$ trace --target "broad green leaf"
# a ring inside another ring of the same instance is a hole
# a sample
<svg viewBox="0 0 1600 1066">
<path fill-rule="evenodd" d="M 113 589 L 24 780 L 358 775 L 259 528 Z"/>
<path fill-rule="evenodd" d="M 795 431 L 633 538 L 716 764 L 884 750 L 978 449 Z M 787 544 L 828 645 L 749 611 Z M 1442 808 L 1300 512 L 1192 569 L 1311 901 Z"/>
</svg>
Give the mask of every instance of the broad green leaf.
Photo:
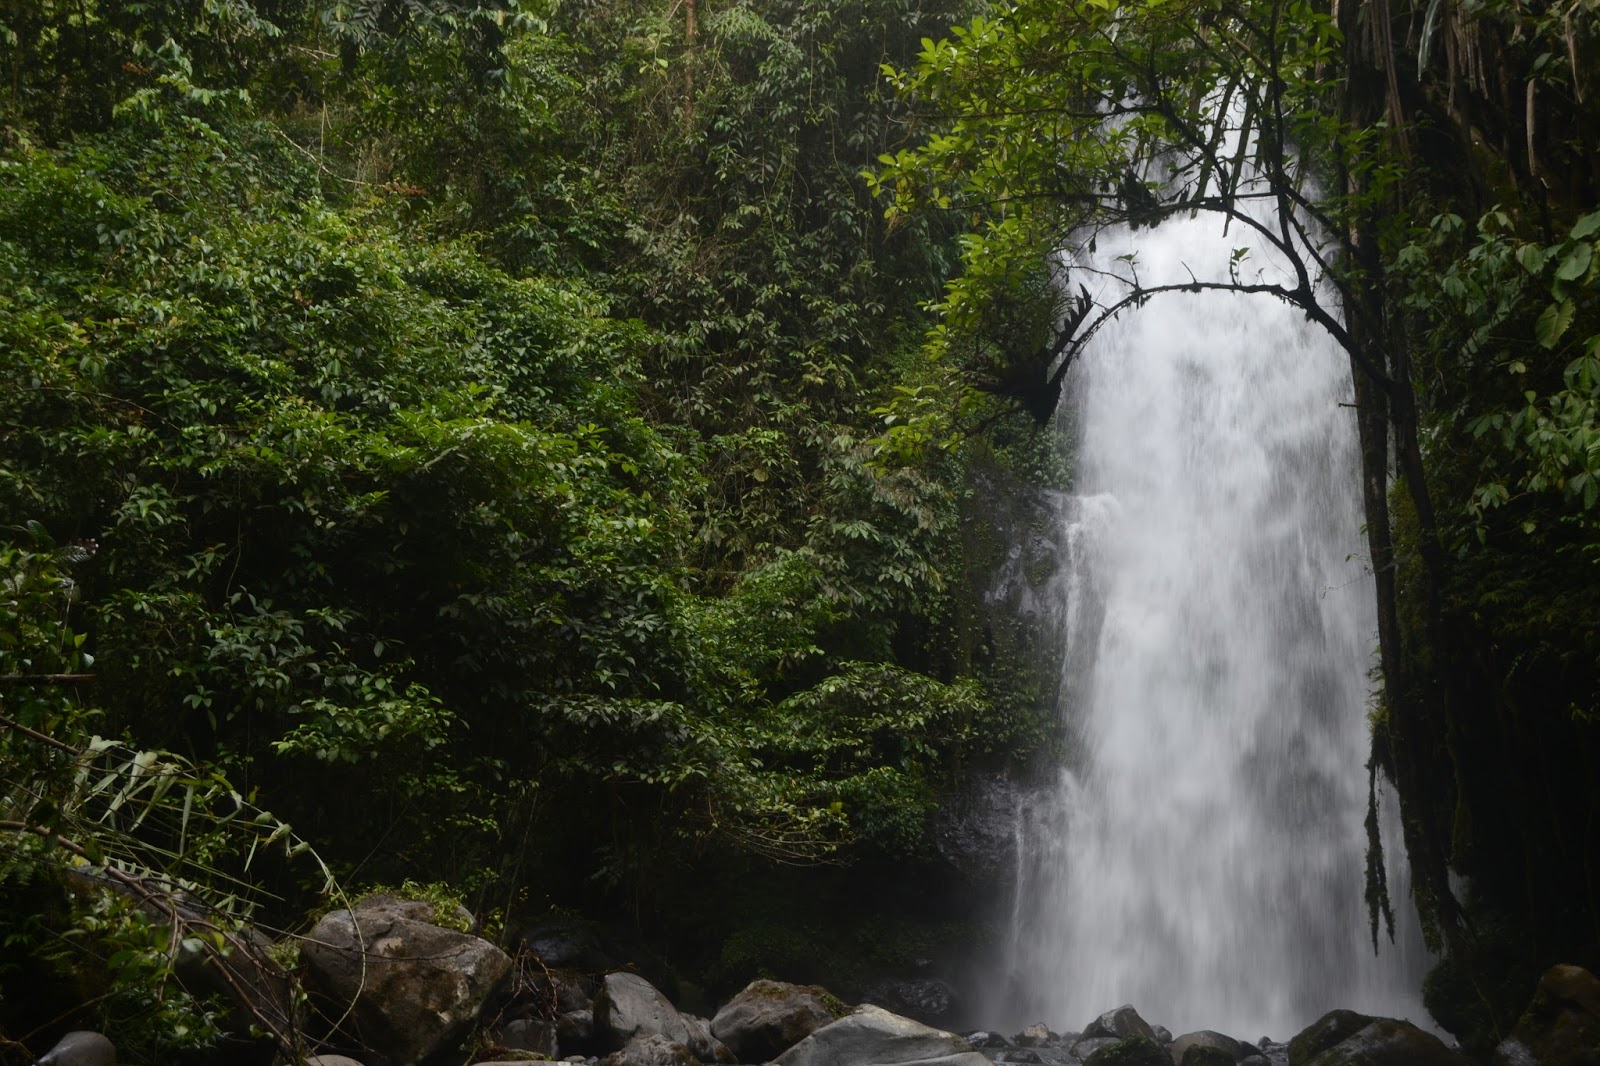
<svg viewBox="0 0 1600 1066">
<path fill-rule="evenodd" d="M 1518 249 L 1517 256 L 1519 264 L 1531 275 L 1537 275 L 1542 272 L 1548 261 L 1549 253 L 1539 245 L 1531 243 L 1521 245 Z"/>
<path fill-rule="evenodd" d="M 1576 309 L 1572 300 L 1568 299 L 1548 306 L 1535 323 L 1535 337 L 1544 348 L 1554 348 L 1573 321 Z"/>
<path fill-rule="evenodd" d="M 1565 257 L 1556 273 L 1556 279 L 1566 281 L 1577 280 L 1586 274 L 1590 266 L 1593 253 L 1592 244 L 1580 243 Z"/>
</svg>

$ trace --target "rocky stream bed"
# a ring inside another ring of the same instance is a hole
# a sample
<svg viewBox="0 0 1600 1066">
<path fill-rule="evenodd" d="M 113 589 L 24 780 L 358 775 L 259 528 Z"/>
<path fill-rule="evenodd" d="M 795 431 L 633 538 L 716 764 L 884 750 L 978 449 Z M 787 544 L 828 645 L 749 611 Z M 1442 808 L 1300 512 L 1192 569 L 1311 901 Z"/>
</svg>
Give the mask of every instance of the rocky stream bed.
<svg viewBox="0 0 1600 1066">
<path fill-rule="evenodd" d="M 301 942 L 296 978 L 266 966 L 267 954 L 242 938 L 239 950 L 192 970 L 191 982 L 208 980 L 236 996 L 238 1035 L 264 1027 L 280 1036 L 276 1046 L 242 1040 L 222 1049 L 218 1062 L 286 1064 L 284 1033 L 302 1050 L 292 1056 L 314 1066 L 452 1066 L 564 1061 L 595 1066 L 679 1066 L 774 1063 L 778 1066 L 985 1066 L 1014 1063 L 1041 1066 L 1468 1066 L 1470 1059 L 1411 1022 L 1334 1010 L 1285 1041 L 1203 1031 L 1174 1035 L 1127 1004 L 1104 1012 L 1080 1032 L 1057 1032 L 1040 1022 L 1011 1035 L 988 1031 L 951 1033 L 871 1004 L 847 1005 L 822 988 L 757 979 L 718 1008 L 710 1019 L 680 1011 L 658 988 L 636 972 L 572 969 L 524 944 L 514 957 L 476 934 L 466 912 L 439 915 L 431 903 L 378 895 L 325 916 Z M 1494 1066 L 1600 1066 L 1600 979 L 1575 966 L 1555 966 L 1544 975 L 1516 1029 L 1494 1052 Z M 115 1066 L 114 1034 L 70 1033 L 38 1060 L 39 1066 Z"/>
</svg>

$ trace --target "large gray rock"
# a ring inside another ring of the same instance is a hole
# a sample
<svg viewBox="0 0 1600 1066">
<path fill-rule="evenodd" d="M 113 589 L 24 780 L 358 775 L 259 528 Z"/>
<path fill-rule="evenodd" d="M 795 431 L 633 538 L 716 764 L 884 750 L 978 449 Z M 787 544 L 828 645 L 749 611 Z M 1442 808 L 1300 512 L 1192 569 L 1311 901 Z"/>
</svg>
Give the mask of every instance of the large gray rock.
<svg viewBox="0 0 1600 1066">
<path fill-rule="evenodd" d="M 95 1031 L 74 1031 L 66 1034 L 48 1051 L 37 1060 L 36 1066 L 116 1066 L 117 1058 L 115 1046 L 107 1037 Z"/>
<path fill-rule="evenodd" d="M 624 1047 L 601 1060 L 600 1066 L 698 1066 L 699 1061 L 683 1043 L 671 1040 L 657 1033 L 642 1033 L 627 1043 Z"/>
<path fill-rule="evenodd" d="M 1494 1066 L 1597 1066 L 1600 1062 L 1600 978 L 1577 966 L 1557 964 L 1542 975 L 1531 1003 L 1519 1020 L 1512 1034 L 1495 1049 Z"/>
<path fill-rule="evenodd" d="M 696 1035 L 692 1028 L 660 991 L 642 977 L 629 973 L 613 973 L 605 976 L 594 1002 L 593 1015 L 596 1038 L 610 1049 L 620 1049 L 638 1037 L 656 1034 L 687 1048 L 693 1043 Z"/>
<path fill-rule="evenodd" d="M 1173 1064 L 1181 1064 L 1189 1047 L 1205 1047 L 1217 1049 L 1226 1053 L 1230 1062 L 1236 1062 L 1245 1056 L 1246 1050 L 1240 1041 L 1215 1031 L 1203 1030 L 1181 1035 L 1173 1041 L 1169 1049 Z"/>
<path fill-rule="evenodd" d="M 711 1033 L 729 1048 L 740 1062 L 759 1063 L 771 1060 L 818 1029 L 835 1022 L 839 1002 L 819 986 L 802 986 L 763 979 L 753 981 L 720 1008 L 711 1022 Z"/>
<path fill-rule="evenodd" d="M 412 1066 L 461 1037 L 510 976 L 512 961 L 495 946 L 475 936 L 420 920 L 421 910 L 389 897 L 376 897 L 348 910 L 334 911 L 319 921 L 302 947 L 307 990 L 320 1013 L 373 1053 L 364 1057 L 375 1066 Z"/>
<path fill-rule="evenodd" d="M 1407 1022 L 1393 1019 L 1378 1019 L 1335 1045 L 1323 1051 L 1311 1060 L 1310 1066 L 1469 1066 L 1468 1059 L 1448 1048 L 1436 1037 Z"/>
<path fill-rule="evenodd" d="M 990 1061 L 961 1037 L 891 1013 L 875 1006 L 865 1005 L 843 1018 L 815 1031 L 776 1059 L 777 1066 L 990 1066 Z"/>
<path fill-rule="evenodd" d="M 1140 1016 L 1132 1005 L 1124 1005 L 1109 1011 L 1105 1012 L 1086 1028 L 1083 1035 L 1087 1037 L 1115 1037 L 1121 1039 L 1140 1035 L 1156 1045 L 1160 1042 L 1153 1028 Z"/>
<path fill-rule="evenodd" d="M 1312 1059 L 1373 1023 L 1377 1019 L 1347 1010 L 1333 1010 L 1324 1015 L 1290 1040 L 1288 1044 L 1288 1066 L 1308 1066 Z"/>
<path fill-rule="evenodd" d="M 1018 1047 L 1030 1048 L 1050 1046 L 1058 1041 L 1058 1037 L 1042 1021 L 1027 1026 L 1013 1038 Z"/>
</svg>

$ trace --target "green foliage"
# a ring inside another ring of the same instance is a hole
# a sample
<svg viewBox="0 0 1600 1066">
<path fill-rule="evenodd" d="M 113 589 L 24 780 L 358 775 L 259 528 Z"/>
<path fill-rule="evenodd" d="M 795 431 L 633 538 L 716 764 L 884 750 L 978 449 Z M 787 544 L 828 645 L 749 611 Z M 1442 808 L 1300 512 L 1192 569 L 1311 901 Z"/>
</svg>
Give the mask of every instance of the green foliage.
<svg viewBox="0 0 1600 1066">
<path fill-rule="evenodd" d="M 96 665 L 81 651 L 85 636 L 66 625 L 79 585 L 65 573 L 86 563 L 93 550 L 80 545 L 54 551 L 36 524 L 29 547 L 0 546 L 9 619 L 0 665 L 5 703 L 0 720 L 0 883 L 17 905 L 0 912 L 7 961 L 0 969 L 8 1029 L 31 1009 L 50 1018 L 64 1006 L 81 1023 L 117 1033 L 125 1057 L 137 1063 L 209 1046 L 220 1038 L 220 1014 L 196 985 L 179 983 L 180 969 L 198 958 L 210 965 L 246 947 L 236 932 L 271 895 L 262 888 L 262 868 L 307 864 L 327 891 L 333 887 L 326 868 L 284 822 L 250 804 L 222 774 L 163 751 L 135 750 L 87 732 L 102 713 L 75 693 L 94 677 L 76 672 Z M 257 1002 L 240 1005 L 287 1049 L 294 1047 L 293 1032 L 280 1008 Z M 191 901 L 203 893 L 203 909 Z"/>
<path fill-rule="evenodd" d="M 652 795 L 668 840 L 706 836 L 790 859 L 818 859 L 853 839 L 911 851 L 953 756 L 998 718 L 934 633 L 950 612 L 957 468 L 886 465 L 866 444 L 942 270 L 942 251 L 919 224 L 892 239 L 869 205 L 859 168 L 898 136 L 877 72 L 912 49 L 921 18 L 899 3 L 751 4 L 710 11 L 688 41 L 664 4 L 545 10 L 510 4 L 95 5 L 5 14 L 21 73 L 3 94 L 13 133 L 0 165 L 0 509 L 42 538 L 87 545 L 71 603 L 23 603 L 12 640 L 37 649 L 70 620 L 76 643 L 51 660 L 57 673 L 93 667 L 105 729 L 216 762 L 273 797 L 352 870 L 375 838 L 387 841 L 376 876 L 431 855 L 464 877 L 503 848 L 495 811 L 536 805 L 543 824 L 605 822 L 602 805 Z M 6 547 L 21 590 L 37 552 L 15 539 Z M 636 877 L 651 861 L 641 851 L 618 869 Z"/>
<path fill-rule="evenodd" d="M 290 917 L 335 873 L 367 883 L 403 883 L 419 865 L 482 903 L 541 891 L 555 901 L 635 898 L 644 879 L 668 887 L 701 855 L 807 863 L 926 856 L 928 814 L 968 760 L 1003 759 L 1038 726 L 1039 707 L 975 657 L 960 454 L 890 453 L 873 445 L 896 387 L 915 377 L 924 315 L 950 264 L 942 226 L 880 218 L 861 170 L 901 139 L 901 107 L 879 78 L 945 16 L 895 0 L 752 0 L 702 11 L 692 27 L 670 3 L 301 2 L 4 4 L 0 124 L 0 560 L 9 608 L 0 619 L 0 672 L 32 679 L 0 691 L 8 717 L 102 760 L 103 791 L 71 802 L 151 812 L 142 821 L 80 822 L 85 849 L 113 840 L 184 856 L 193 892 Z M 302 871 L 281 854 L 240 888 L 240 858 L 206 834 L 239 821 L 258 796 L 320 846 L 329 869 Z M 8 782 L 46 771 L 49 743 L 6 748 Z M 141 949 L 127 986 L 163 994 L 169 961 Z M 49 920 L 88 927 L 65 903 Z M 136 927 L 94 933 L 137 941 Z"/>
<path fill-rule="evenodd" d="M 1364 131 L 1345 129 L 1328 117 L 1325 69 L 1336 57 L 1341 37 L 1331 17 L 1315 5 L 1283 0 L 1239 3 L 1169 0 L 1118 5 L 1092 1 L 1072 4 L 1026 3 L 978 15 L 941 38 L 925 38 L 914 64 L 884 67 L 899 92 L 930 111 L 922 140 L 880 157 L 867 178 L 894 221 L 935 212 L 961 221 L 961 268 L 933 308 L 940 318 L 927 343 L 927 363 L 885 409 L 891 421 L 885 445 L 908 456 L 994 418 L 984 392 L 1018 398 L 1040 418 L 1052 410 L 1064 368 L 1102 323 L 1162 291 L 1214 288 L 1260 293 L 1292 303 L 1343 340 L 1343 329 L 1318 286 L 1336 265 L 1339 230 L 1361 207 L 1354 197 L 1316 199 L 1303 192 L 1308 181 L 1354 161 L 1371 168 L 1358 145 Z M 1192 285 L 1141 283 L 1136 257 L 1123 262 L 1121 288 L 1101 306 L 1068 303 L 1071 254 L 1093 248 L 1101 228 L 1122 225 L 1135 229 L 1201 211 L 1219 216 L 1246 243 L 1224 261 L 1192 264 Z M 1261 281 L 1243 267 L 1252 247 L 1270 250 L 1290 267 L 1286 281 Z M 1358 264 L 1345 261 L 1339 275 L 1349 280 Z"/>
</svg>

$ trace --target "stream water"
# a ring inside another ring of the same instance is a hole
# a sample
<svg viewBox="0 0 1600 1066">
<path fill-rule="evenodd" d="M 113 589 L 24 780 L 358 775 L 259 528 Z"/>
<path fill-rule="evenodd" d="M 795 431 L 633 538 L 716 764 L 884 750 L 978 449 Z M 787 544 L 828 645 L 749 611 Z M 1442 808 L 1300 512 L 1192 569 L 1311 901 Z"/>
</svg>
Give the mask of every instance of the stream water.
<svg viewBox="0 0 1600 1066">
<path fill-rule="evenodd" d="M 1123 1002 L 1176 1033 L 1199 1028 L 1285 1039 L 1334 1006 L 1427 1022 L 1416 992 L 1427 961 L 1410 907 L 1391 801 L 1384 795 L 1390 887 L 1400 916 L 1398 942 L 1373 955 L 1364 900 L 1367 712 L 1376 637 L 1360 507 L 1348 364 L 1341 350 L 1300 313 L 1267 297 L 1209 293 L 1161 296 L 1099 334 L 1073 370 L 1068 412 L 1078 491 L 1061 502 L 1053 602 L 1064 643 L 1062 713 L 1074 745 L 1071 765 L 1018 816 L 1018 884 L 1012 910 L 1007 1013 L 1073 1030 Z M 1148 284 L 1224 274 L 1229 248 L 1218 222 L 1202 219 L 1099 242 L 1102 269 L 1136 247 L 1140 277 Z"/>
</svg>

